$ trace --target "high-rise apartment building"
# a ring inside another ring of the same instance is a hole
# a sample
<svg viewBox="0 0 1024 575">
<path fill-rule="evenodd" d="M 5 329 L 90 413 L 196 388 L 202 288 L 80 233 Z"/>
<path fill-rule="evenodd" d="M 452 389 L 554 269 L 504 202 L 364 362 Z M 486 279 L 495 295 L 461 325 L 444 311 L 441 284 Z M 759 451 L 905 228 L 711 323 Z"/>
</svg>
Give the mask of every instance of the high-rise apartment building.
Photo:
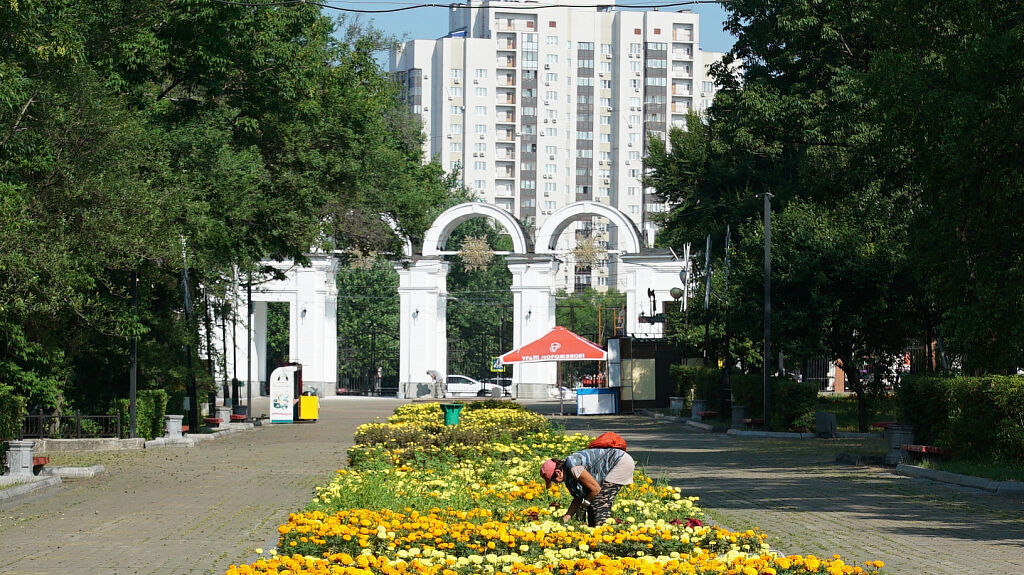
<svg viewBox="0 0 1024 575">
<path fill-rule="evenodd" d="M 647 138 L 665 138 L 670 127 L 684 124 L 687 112 L 708 106 L 714 85 L 705 78 L 706 64 L 722 55 L 700 52 L 698 15 L 688 11 L 671 12 L 618 10 L 612 1 L 598 7 L 590 0 L 561 0 L 553 5 L 532 1 L 482 1 L 451 7 L 449 33 L 438 40 L 409 40 L 391 55 L 390 69 L 405 87 L 410 106 L 422 119 L 427 136 L 424 155 L 439 159 L 445 168 L 461 170 L 463 182 L 483 200 L 511 211 L 529 228 L 537 228 L 553 211 L 573 201 L 590 200 L 611 204 L 634 220 L 650 245 L 657 230 L 649 215 L 668 209 L 640 181 Z M 570 289 L 591 285 L 599 289 L 616 285 L 614 265 L 562 265 L 562 285 Z M 591 236 L 600 247 L 614 247 L 615 233 L 606 222 L 596 219 L 577 223 L 576 236 Z M 564 236 L 560 241 L 569 250 L 576 242 Z"/>
</svg>

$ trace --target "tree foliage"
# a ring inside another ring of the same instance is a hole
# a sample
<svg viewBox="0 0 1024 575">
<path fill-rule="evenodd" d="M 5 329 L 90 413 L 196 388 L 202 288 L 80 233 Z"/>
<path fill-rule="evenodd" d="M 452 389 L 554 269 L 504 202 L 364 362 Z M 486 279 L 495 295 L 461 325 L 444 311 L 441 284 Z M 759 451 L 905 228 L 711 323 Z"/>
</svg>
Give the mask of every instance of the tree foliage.
<svg viewBox="0 0 1024 575">
<path fill-rule="evenodd" d="M 185 378 L 183 345 L 196 343 L 197 319 L 185 323 L 182 268 L 189 268 L 191 297 L 198 308 L 201 285 L 213 290 L 236 269 L 253 270 L 262 258 L 303 260 L 310 247 L 394 249 L 393 235 L 378 215 L 389 214 L 410 237 L 423 234 L 435 209 L 449 198 L 451 185 L 437 164 L 421 164 L 421 129 L 398 99 L 398 89 L 379 68 L 373 53 L 391 44 L 381 33 L 342 21 L 332 22 L 313 4 L 255 7 L 198 0 L 122 2 L 111 0 L 28 0 L 0 5 L 0 221 L 0 377 L 37 405 L 53 408 L 68 400 L 95 404 L 127 391 L 128 341 L 140 336 L 140 380 L 142 387 L 175 387 Z M 129 295 L 132 271 L 140 277 L 136 306 Z"/>
</svg>

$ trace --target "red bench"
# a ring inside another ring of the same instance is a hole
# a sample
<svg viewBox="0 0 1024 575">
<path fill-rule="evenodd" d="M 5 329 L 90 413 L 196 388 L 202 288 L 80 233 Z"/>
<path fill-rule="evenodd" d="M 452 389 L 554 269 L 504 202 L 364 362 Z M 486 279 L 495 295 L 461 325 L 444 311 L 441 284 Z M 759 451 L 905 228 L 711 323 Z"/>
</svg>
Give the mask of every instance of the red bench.
<svg viewBox="0 0 1024 575">
<path fill-rule="evenodd" d="M 884 430 L 893 425 L 898 423 L 894 421 L 879 421 L 871 424 L 871 427 L 880 429 Z"/>
<path fill-rule="evenodd" d="M 243 422 L 246 420 L 246 416 L 242 414 L 231 414 L 230 417 L 230 421 L 233 422 Z"/>
<path fill-rule="evenodd" d="M 696 413 L 702 420 L 705 419 L 717 418 L 718 414 L 717 411 L 708 410 L 706 411 L 700 411 Z"/>
<path fill-rule="evenodd" d="M 186 433 L 189 431 L 190 427 L 187 425 L 182 425 L 181 428 L 182 433 Z"/>
<path fill-rule="evenodd" d="M 932 455 L 943 457 L 947 457 L 951 455 L 952 451 L 948 448 L 928 445 L 908 444 L 904 444 L 900 446 L 903 451 L 925 457 Z"/>
<path fill-rule="evenodd" d="M 33 473 L 37 474 L 41 471 L 44 466 L 50 462 L 50 458 L 47 456 L 34 456 L 32 466 L 33 464 Z"/>
<path fill-rule="evenodd" d="M 753 427 L 755 425 L 759 425 L 759 426 L 764 424 L 764 418 L 744 418 L 741 422 L 749 427 Z"/>
<path fill-rule="evenodd" d="M 204 418 L 204 423 L 209 426 L 219 426 L 222 422 L 221 418 L 212 417 Z"/>
</svg>

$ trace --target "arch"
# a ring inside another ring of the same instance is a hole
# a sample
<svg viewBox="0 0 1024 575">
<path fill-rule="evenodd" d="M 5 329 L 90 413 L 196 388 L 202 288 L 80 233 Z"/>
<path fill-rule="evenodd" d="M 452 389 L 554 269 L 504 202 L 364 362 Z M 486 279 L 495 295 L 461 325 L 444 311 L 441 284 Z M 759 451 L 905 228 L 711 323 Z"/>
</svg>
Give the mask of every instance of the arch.
<svg viewBox="0 0 1024 575">
<path fill-rule="evenodd" d="M 479 202 L 462 203 L 449 209 L 438 216 L 423 238 L 422 256 L 435 256 L 440 255 L 450 234 L 457 226 L 463 222 L 476 217 L 491 217 L 498 221 L 511 236 L 515 253 L 524 254 L 530 252 L 530 245 L 526 234 L 520 222 L 508 211 L 493 205 Z"/>
<path fill-rule="evenodd" d="M 633 221 L 620 210 L 603 203 L 591 201 L 579 201 L 564 206 L 553 213 L 544 223 L 536 233 L 536 254 L 553 253 L 557 239 L 569 224 L 583 217 L 592 216 L 600 216 L 608 219 L 615 225 L 619 235 L 619 249 L 624 253 L 639 253 L 643 247 L 639 230 Z"/>
<path fill-rule="evenodd" d="M 407 257 L 412 257 L 413 253 L 412 243 L 407 235 L 405 235 L 398 225 L 397 221 L 389 214 L 383 213 L 379 215 L 383 222 L 390 227 L 395 234 L 401 241 L 403 245 L 403 255 Z"/>
</svg>

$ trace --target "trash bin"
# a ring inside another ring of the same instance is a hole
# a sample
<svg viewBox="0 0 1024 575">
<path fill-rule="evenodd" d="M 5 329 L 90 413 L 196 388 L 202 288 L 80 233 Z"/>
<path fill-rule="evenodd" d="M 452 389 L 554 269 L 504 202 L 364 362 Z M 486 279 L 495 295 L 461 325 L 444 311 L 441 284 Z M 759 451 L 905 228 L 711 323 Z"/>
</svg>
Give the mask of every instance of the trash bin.
<svg viewBox="0 0 1024 575">
<path fill-rule="evenodd" d="M 297 419 L 303 421 L 316 421 L 318 417 L 319 399 L 314 392 L 306 391 L 299 397 L 298 414 Z"/>
<path fill-rule="evenodd" d="M 460 412 L 463 406 L 462 404 L 446 404 L 442 403 L 440 406 L 442 410 L 444 418 L 444 425 L 457 425 L 459 422 Z"/>
</svg>

